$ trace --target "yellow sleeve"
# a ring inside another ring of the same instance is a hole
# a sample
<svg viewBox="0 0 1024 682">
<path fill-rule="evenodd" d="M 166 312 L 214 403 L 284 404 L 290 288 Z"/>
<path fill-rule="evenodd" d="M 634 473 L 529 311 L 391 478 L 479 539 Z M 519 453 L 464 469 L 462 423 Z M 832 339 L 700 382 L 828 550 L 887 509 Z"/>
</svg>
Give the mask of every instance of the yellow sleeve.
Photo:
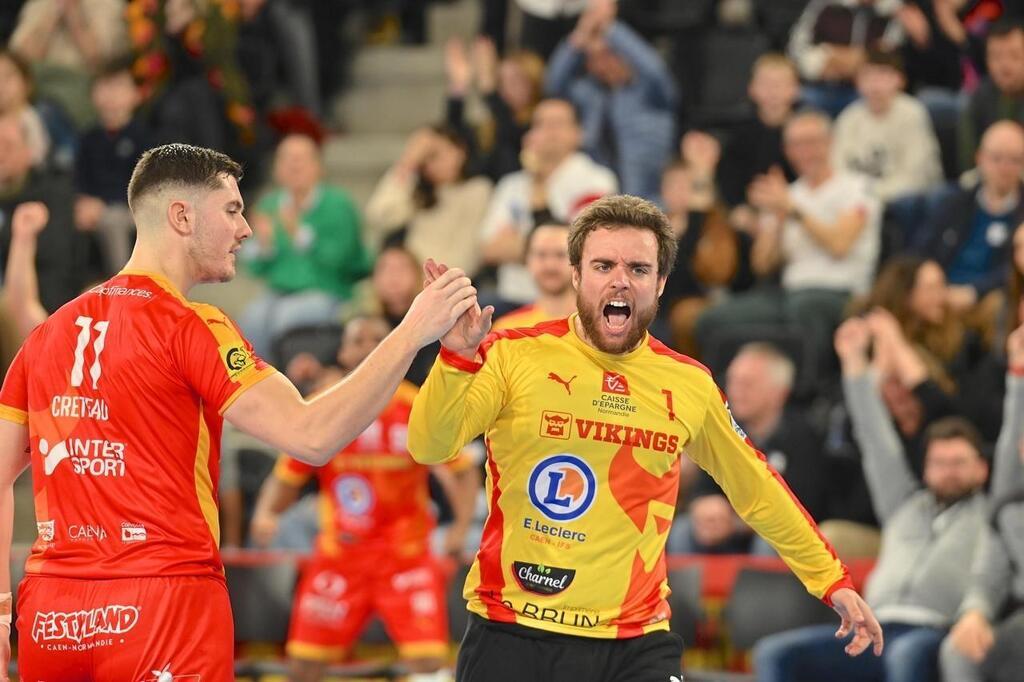
<svg viewBox="0 0 1024 682">
<path fill-rule="evenodd" d="M 506 383 L 500 370 L 497 349 L 493 346 L 480 348 L 483 362 L 472 362 L 443 349 L 415 399 L 409 419 L 408 448 L 416 462 L 434 464 L 451 460 L 459 454 L 465 444 L 490 427 L 504 404 L 506 393 Z"/>
<path fill-rule="evenodd" d="M 830 544 L 821 535 L 814 522 L 779 475 L 753 445 L 733 418 L 723 395 L 710 381 L 711 389 L 703 423 L 686 447 L 687 454 L 716 480 L 742 519 L 770 543 L 811 594 L 831 605 L 830 596 L 837 588 L 853 587 L 846 568 L 839 560 Z"/>
</svg>

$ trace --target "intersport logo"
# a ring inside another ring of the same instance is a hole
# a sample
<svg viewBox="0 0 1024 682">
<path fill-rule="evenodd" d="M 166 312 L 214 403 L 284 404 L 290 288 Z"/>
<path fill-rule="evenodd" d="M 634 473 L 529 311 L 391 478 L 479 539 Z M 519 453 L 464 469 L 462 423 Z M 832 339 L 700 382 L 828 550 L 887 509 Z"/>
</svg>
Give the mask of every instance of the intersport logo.
<svg viewBox="0 0 1024 682">
<path fill-rule="evenodd" d="M 111 605 L 94 609 L 67 613 L 63 612 L 40 612 L 36 614 L 32 630 L 32 638 L 36 643 L 55 641 L 71 641 L 79 644 L 86 640 L 105 635 L 124 634 L 133 629 L 138 622 L 139 610 L 136 606 Z"/>
</svg>

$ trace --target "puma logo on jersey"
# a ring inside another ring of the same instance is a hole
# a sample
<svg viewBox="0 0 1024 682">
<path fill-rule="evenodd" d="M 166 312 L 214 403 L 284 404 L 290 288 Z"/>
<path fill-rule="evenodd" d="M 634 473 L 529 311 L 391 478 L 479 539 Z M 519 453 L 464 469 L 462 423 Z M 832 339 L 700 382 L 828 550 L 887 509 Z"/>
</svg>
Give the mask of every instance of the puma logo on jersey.
<svg viewBox="0 0 1024 682">
<path fill-rule="evenodd" d="M 571 382 L 577 377 L 574 375 L 567 381 L 561 378 L 560 376 L 553 372 L 550 372 L 547 377 L 547 378 L 560 384 L 564 386 L 568 394 L 571 395 Z"/>
</svg>

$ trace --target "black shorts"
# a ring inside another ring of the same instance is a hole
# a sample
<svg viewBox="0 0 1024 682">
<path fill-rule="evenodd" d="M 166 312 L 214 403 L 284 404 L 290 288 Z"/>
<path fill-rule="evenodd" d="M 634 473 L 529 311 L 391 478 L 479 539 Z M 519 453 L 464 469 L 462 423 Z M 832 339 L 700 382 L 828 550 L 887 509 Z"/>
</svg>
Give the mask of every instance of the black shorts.
<svg viewBox="0 0 1024 682">
<path fill-rule="evenodd" d="M 516 624 L 496 623 L 472 614 L 457 658 L 456 682 L 578 682 L 678 682 L 682 680 L 681 665 L 683 642 L 679 636 L 668 631 L 658 631 L 631 639 L 598 639 L 552 633 Z"/>
</svg>

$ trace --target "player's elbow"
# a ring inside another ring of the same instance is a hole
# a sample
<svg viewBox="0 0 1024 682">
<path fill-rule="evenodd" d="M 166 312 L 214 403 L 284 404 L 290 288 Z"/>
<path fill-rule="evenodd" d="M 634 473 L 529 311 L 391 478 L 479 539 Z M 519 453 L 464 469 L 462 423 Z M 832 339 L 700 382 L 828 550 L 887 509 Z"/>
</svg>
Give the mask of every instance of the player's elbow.
<svg viewBox="0 0 1024 682">
<path fill-rule="evenodd" d="M 414 460 L 421 464 L 437 464 L 448 460 L 454 455 L 454 451 L 450 452 L 437 447 L 436 442 L 432 442 L 430 438 L 420 438 L 414 437 L 410 432 L 410 436 L 407 445 L 409 452 Z"/>
</svg>

